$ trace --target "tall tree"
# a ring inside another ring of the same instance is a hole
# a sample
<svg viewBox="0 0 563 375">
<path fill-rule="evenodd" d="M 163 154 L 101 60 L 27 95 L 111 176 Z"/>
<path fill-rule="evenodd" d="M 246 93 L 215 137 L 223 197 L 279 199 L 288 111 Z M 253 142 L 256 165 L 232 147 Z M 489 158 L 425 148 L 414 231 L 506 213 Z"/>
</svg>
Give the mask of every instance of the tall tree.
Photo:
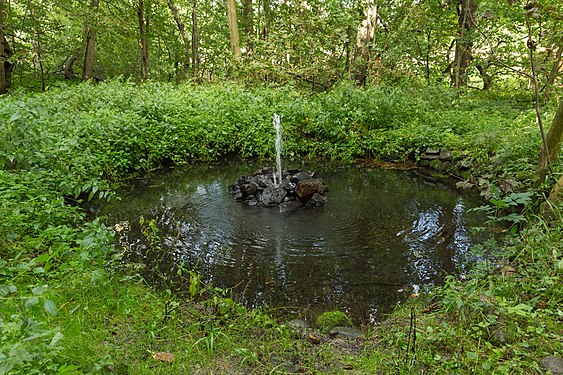
<svg viewBox="0 0 563 375">
<path fill-rule="evenodd" d="M 546 136 L 545 144 L 541 150 L 540 159 L 537 168 L 537 172 L 538 178 L 536 184 L 537 187 L 543 182 L 550 168 L 556 161 L 558 157 L 563 137 L 563 99 L 560 99 L 558 108 L 555 115 L 551 126 Z"/>
<path fill-rule="evenodd" d="M 452 70 L 451 81 L 453 87 L 459 88 L 467 84 L 467 69 L 472 58 L 472 41 L 471 32 L 476 24 L 477 5 L 474 0 L 457 0 L 458 24 L 458 34 L 456 39 L 455 54 Z"/>
<path fill-rule="evenodd" d="M 96 34 L 96 21 L 93 21 L 94 25 L 90 25 L 91 20 L 89 20 L 86 28 L 85 53 L 82 80 L 86 81 L 93 78 L 93 69 L 95 58 Z M 98 8 L 99 4 L 99 0 L 91 0 L 90 5 L 91 10 L 92 9 L 93 13 L 97 13 Z"/>
<path fill-rule="evenodd" d="M 5 47 L 4 24 L 4 1 L 0 0 L 0 94 L 5 94 L 7 87 L 7 83 L 5 67 Z"/>
<path fill-rule="evenodd" d="M 148 38 L 149 24 L 148 9 L 145 8 L 144 0 L 138 0 L 137 6 L 137 10 L 139 31 L 139 44 L 141 51 L 141 81 L 144 82 L 148 79 L 149 65 L 149 53 Z"/>
<path fill-rule="evenodd" d="M 254 25 L 254 19 L 253 0 L 244 0 L 243 3 L 242 21 L 243 25 L 244 34 L 246 41 L 246 46 L 248 50 L 253 51 Z"/>
<path fill-rule="evenodd" d="M 263 18 L 264 18 L 262 32 L 262 36 L 265 40 L 267 38 L 270 32 L 271 22 L 271 0 L 262 0 Z"/>
<path fill-rule="evenodd" d="M 181 81 L 183 79 L 189 68 L 190 54 L 190 41 L 186 33 L 185 26 L 180 16 L 179 11 L 177 7 L 172 0 L 167 0 L 167 4 L 172 14 L 176 24 L 181 37 L 184 48 L 184 59 L 183 66 L 181 72 L 178 76 L 178 81 Z"/>
<path fill-rule="evenodd" d="M 227 15 L 230 34 L 230 43 L 233 54 L 234 53 L 236 60 L 240 60 L 241 58 L 240 41 L 239 36 L 237 15 L 236 8 L 235 0 L 226 0 Z"/>
<path fill-rule="evenodd" d="M 552 67 L 549 75 L 547 79 L 546 85 L 544 93 L 544 100 L 548 100 L 547 99 L 553 90 L 553 86 L 558 75 L 560 71 L 563 67 L 563 61 L 562 63 L 563 55 L 563 40 L 561 45 L 559 46 L 556 52 Z"/>
<path fill-rule="evenodd" d="M 35 7 L 29 6 L 29 10 L 31 18 L 34 22 L 34 26 L 32 29 L 32 34 L 34 37 L 31 42 L 33 49 L 34 54 L 33 58 L 34 64 L 39 70 L 40 74 L 41 88 L 45 92 L 46 86 L 45 67 L 43 58 L 43 54 L 42 37 L 46 34 L 43 28 L 45 25 L 41 23 L 41 17 L 37 16 Z M 31 5 L 30 1 L 27 5 Z"/>
<path fill-rule="evenodd" d="M 199 81 L 200 68 L 200 64 L 199 45 L 200 45 L 199 34 L 198 16 L 197 7 L 197 0 L 193 0 L 192 5 L 192 56 L 193 76 L 196 81 Z"/>
<path fill-rule="evenodd" d="M 356 51 L 354 65 L 354 76 L 356 81 L 363 87 L 366 83 L 371 57 L 371 45 L 374 39 L 378 11 L 377 6 L 374 0 L 367 0 L 364 11 L 365 18 L 360 23 L 358 27 L 356 39 Z"/>
</svg>

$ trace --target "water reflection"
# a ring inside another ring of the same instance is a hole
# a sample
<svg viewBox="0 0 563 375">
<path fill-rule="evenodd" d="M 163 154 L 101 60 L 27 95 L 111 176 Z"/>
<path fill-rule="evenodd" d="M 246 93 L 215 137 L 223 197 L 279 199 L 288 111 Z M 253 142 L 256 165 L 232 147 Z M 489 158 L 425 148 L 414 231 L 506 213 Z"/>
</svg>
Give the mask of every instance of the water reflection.
<svg viewBox="0 0 563 375">
<path fill-rule="evenodd" d="M 329 187 L 328 202 L 324 207 L 285 212 L 233 202 L 226 188 L 241 175 L 248 174 L 262 165 L 200 165 L 184 172 L 173 172 L 158 176 L 123 197 L 123 201 L 105 208 L 110 222 L 125 220 L 131 223 L 129 260 L 147 264 L 147 278 L 157 283 L 157 277 L 149 271 L 156 269 L 172 278 L 179 263 L 198 269 L 205 280 L 221 287 L 230 288 L 238 299 L 250 306 L 269 304 L 275 306 L 292 306 L 314 310 L 346 309 L 358 320 L 374 318 L 408 295 L 414 286 L 438 284 L 446 274 L 464 271 L 470 266 L 467 261 L 469 251 L 475 240 L 467 227 L 480 224 L 480 218 L 468 215 L 467 209 L 475 205 L 474 201 L 437 186 L 429 186 L 403 172 L 379 170 L 369 171 L 361 168 L 326 164 L 296 167 L 317 171 Z M 140 234 L 139 219 L 140 215 L 157 220 L 160 242 L 157 246 L 147 244 Z"/>
</svg>

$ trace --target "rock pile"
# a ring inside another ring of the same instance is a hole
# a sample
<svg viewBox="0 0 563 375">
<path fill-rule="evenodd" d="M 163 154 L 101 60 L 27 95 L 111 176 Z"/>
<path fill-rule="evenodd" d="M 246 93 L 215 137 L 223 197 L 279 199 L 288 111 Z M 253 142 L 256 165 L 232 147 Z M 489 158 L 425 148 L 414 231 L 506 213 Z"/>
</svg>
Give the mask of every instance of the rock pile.
<svg viewBox="0 0 563 375">
<path fill-rule="evenodd" d="M 266 167 L 256 171 L 252 176 L 241 176 L 236 183 L 229 186 L 229 192 L 236 201 L 246 202 L 250 205 L 255 205 L 259 203 L 266 207 L 285 206 L 285 207 L 314 206 L 322 206 L 326 201 L 325 193 L 329 190 L 322 179 L 315 177 L 315 173 L 310 173 L 299 170 L 283 170 L 281 183 L 275 184 L 273 174 L 273 168 Z"/>
</svg>

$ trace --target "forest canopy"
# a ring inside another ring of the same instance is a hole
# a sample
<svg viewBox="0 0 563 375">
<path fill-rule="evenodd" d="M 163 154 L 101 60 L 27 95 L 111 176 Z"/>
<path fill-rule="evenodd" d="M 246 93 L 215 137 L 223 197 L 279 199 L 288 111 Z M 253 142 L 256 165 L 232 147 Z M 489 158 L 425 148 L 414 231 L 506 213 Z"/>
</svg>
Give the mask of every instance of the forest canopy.
<svg viewBox="0 0 563 375">
<path fill-rule="evenodd" d="M 531 79 L 530 53 L 541 90 L 548 91 L 560 75 L 563 47 L 563 4 L 558 0 L 526 2 L 516 0 L 498 1 L 470 0 L 381 1 L 369 0 L 244 0 L 237 1 L 165 0 L 41 0 L 11 1 L 1 0 L 0 4 L 2 29 L 0 53 L 4 60 L 4 88 L 22 86 L 41 90 L 59 80 L 98 80 L 121 77 L 137 80 L 216 82 L 231 79 L 250 84 L 277 84 L 289 82 L 316 90 L 327 90 L 341 79 L 351 79 L 362 85 L 416 78 L 432 82 L 444 82 L 454 86 L 489 90 L 493 87 L 505 87 L 508 77 L 511 84 L 526 87 Z"/>
</svg>

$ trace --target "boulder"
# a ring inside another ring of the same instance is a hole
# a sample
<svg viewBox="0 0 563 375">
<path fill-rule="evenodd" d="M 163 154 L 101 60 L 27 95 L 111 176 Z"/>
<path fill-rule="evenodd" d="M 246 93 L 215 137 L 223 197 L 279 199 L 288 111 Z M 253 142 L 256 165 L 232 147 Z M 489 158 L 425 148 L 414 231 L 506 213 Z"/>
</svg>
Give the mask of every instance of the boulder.
<svg viewBox="0 0 563 375">
<path fill-rule="evenodd" d="M 296 185 L 295 193 L 300 200 L 305 202 L 312 198 L 315 193 L 322 195 L 324 195 L 325 191 L 325 185 L 322 179 L 316 178 L 311 178 L 303 180 L 299 180 Z"/>
<path fill-rule="evenodd" d="M 553 356 L 548 356 L 543 358 L 539 361 L 539 365 L 545 372 L 550 372 L 554 375 L 563 375 L 563 357 Z"/>
<path fill-rule="evenodd" d="M 271 207 L 278 206 L 282 202 L 286 195 L 286 190 L 282 187 L 267 187 L 260 193 L 259 199 L 265 207 Z"/>
</svg>

